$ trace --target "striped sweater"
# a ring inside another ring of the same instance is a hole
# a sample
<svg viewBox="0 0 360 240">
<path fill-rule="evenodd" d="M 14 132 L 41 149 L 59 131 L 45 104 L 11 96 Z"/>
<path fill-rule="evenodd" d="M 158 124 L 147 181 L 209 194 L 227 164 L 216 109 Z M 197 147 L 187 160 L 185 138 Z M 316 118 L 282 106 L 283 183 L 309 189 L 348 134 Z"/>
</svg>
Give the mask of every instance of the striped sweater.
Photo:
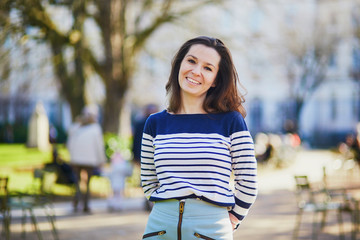
<svg viewBox="0 0 360 240">
<path fill-rule="evenodd" d="M 198 198 L 218 206 L 229 207 L 231 213 L 235 215 L 240 221 L 246 216 L 250 207 L 255 200 L 257 193 L 257 166 L 254 151 L 254 143 L 243 118 L 239 112 L 231 112 L 211 114 L 170 114 L 166 110 L 149 116 L 145 124 L 142 142 L 141 165 L 141 176 L 142 186 L 146 197 L 151 201 L 159 201 L 169 199 Z"/>
</svg>

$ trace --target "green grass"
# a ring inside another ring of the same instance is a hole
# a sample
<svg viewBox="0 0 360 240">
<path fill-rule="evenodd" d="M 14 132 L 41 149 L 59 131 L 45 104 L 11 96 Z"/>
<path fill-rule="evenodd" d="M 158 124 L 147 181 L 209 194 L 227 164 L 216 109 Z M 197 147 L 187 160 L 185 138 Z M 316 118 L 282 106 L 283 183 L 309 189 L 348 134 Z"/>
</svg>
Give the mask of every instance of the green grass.
<svg viewBox="0 0 360 240">
<path fill-rule="evenodd" d="M 33 176 L 34 169 L 39 168 L 52 161 L 52 157 L 51 150 L 46 152 L 42 152 L 34 148 L 28 148 L 23 144 L 0 144 L 0 176 L 5 176 L 9 177 L 9 191 L 19 191 L 24 192 L 28 191 L 34 187 L 35 183 Z M 94 178 L 91 183 L 91 188 L 94 193 L 98 195 L 105 196 L 104 189 L 106 189 L 106 179 L 104 182 L 104 178 Z M 61 185 L 55 184 L 53 189 L 55 194 L 58 195 L 68 196 L 72 194 L 71 188 Z M 64 145 L 58 145 L 59 156 L 65 161 L 69 161 L 69 153 Z"/>
<path fill-rule="evenodd" d="M 51 151 L 45 152 L 41 152 L 36 149 L 28 148 L 22 144 L 0 144 L 0 167 L 10 167 L 14 168 L 28 166 L 38 165 L 51 160 Z"/>
</svg>

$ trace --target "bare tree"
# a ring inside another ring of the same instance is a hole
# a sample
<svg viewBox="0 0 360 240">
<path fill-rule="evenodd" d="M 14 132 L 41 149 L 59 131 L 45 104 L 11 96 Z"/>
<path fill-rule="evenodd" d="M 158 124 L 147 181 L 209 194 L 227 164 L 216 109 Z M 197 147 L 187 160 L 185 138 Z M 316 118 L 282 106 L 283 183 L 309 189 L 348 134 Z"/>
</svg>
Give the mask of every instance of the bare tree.
<svg viewBox="0 0 360 240">
<path fill-rule="evenodd" d="M 289 113 L 287 117 L 288 119 L 293 121 L 296 132 L 303 107 L 306 102 L 316 90 L 326 79 L 327 70 L 330 62 L 335 53 L 335 47 L 337 44 L 339 38 L 334 34 L 328 31 L 327 30 L 327 26 L 320 23 L 315 20 L 312 29 L 309 25 L 309 33 L 305 36 L 296 31 L 298 29 L 288 29 L 287 34 L 286 42 L 285 46 L 289 54 L 287 61 L 287 73 L 289 86 L 290 96 L 292 102 L 293 112 Z"/>
<path fill-rule="evenodd" d="M 85 84 L 91 71 L 95 72 L 104 82 L 106 90 L 106 99 L 104 105 L 104 131 L 118 133 L 120 115 L 124 102 L 124 97 L 134 72 L 134 65 L 138 53 L 155 31 L 165 23 L 171 22 L 196 10 L 203 5 L 218 2 L 214 0 L 182 1 L 170 0 L 80 0 L 76 1 L 68 0 L 5 0 L 4 7 L 8 12 L 16 9 L 22 20 L 23 30 L 30 26 L 40 29 L 37 38 L 49 44 L 52 54 L 52 61 L 55 73 L 61 86 L 61 93 L 70 104 L 73 117 L 78 115 L 85 103 Z M 103 57 L 96 56 L 85 34 L 84 25 L 88 19 L 94 20 L 98 27 L 100 32 L 103 50 Z M 49 12 L 49 6 L 66 8 L 72 13 L 72 27 L 66 32 L 61 31 Z M 72 53 L 72 61 L 67 61 L 65 52 L 70 49 Z"/>
</svg>

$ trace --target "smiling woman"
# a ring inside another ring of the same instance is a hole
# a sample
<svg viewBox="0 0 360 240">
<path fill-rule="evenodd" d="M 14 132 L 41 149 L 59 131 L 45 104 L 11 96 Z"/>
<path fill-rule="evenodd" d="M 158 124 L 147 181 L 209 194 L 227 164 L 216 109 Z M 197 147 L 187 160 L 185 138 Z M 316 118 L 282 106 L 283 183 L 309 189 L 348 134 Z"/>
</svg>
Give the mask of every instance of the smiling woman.
<svg viewBox="0 0 360 240">
<path fill-rule="evenodd" d="M 219 68 L 220 56 L 217 51 L 212 48 L 199 44 L 192 46 L 182 62 L 180 66 L 179 74 L 178 79 L 181 90 L 181 99 L 184 101 L 188 101 L 188 103 L 183 103 L 182 108 L 186 106 L 192 106 L 193 109 L 181 109 L 178 113 L 186 113 L 190 111 L 200 113 L 204 113 L 202 106 L 204 100 L 207 92 L 210 88 L 215 86 L 215 79 Z M 194 109 L 195 107 L 198 109 Z"/>
<path fill-rule="evenodd" d="M 169 105 L 167 109 L 152 115 L 147 119 L 144 129 L 142 141 L 141 168 L 142 187 L 147 198 L 155 203 L 148 220 L 143 238 L 160 239 L 191 239 L 195 237 L 205 239 L 218 239 L 233 240 L 232 232 L 236 229 L 247 214 L 257 195 L 257 168 L 253 141 L 244 120 L 245 111 L 242 105 L 244 99 L 239 93 L 237 88 L 239 80 L 229 51 L 221 40 L 208 37 L 198 37 L 185 42 L 175 56 L 173 61 L 170 75 L 166 88 L 169 99 Z M 230 189 L 233 180 L 235 189 Z"/>
</svg>

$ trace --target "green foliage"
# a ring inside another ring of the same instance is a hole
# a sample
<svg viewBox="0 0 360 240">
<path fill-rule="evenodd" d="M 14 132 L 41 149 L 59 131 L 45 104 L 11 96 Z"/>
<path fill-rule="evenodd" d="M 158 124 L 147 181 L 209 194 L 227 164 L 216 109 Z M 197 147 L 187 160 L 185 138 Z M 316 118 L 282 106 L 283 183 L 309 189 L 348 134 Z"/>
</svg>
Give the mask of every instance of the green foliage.
<svg viewBox="0 0 360 240">
<path fill-rule="evenodd" d="M 105 133 L 104 137 L 105 145 L 105 149 L 107 158 L 110 159 L 113 154 L 117 152 L 121 154 L 125 160 L 131 160 L 132 156 L 131 148 L 132 144 L 132 138 L 124 138 L 112 133 Z"/>
<path fill-rule="evenodd" d="M 18 123 L 13 124 L 5 123 L 4 124 L 0 124 L 0 144 L 1 142 L 20 143 L 25 143 L 27 140 L 27 134 L 28 128 L 26 124 Z"/>
</svg>

